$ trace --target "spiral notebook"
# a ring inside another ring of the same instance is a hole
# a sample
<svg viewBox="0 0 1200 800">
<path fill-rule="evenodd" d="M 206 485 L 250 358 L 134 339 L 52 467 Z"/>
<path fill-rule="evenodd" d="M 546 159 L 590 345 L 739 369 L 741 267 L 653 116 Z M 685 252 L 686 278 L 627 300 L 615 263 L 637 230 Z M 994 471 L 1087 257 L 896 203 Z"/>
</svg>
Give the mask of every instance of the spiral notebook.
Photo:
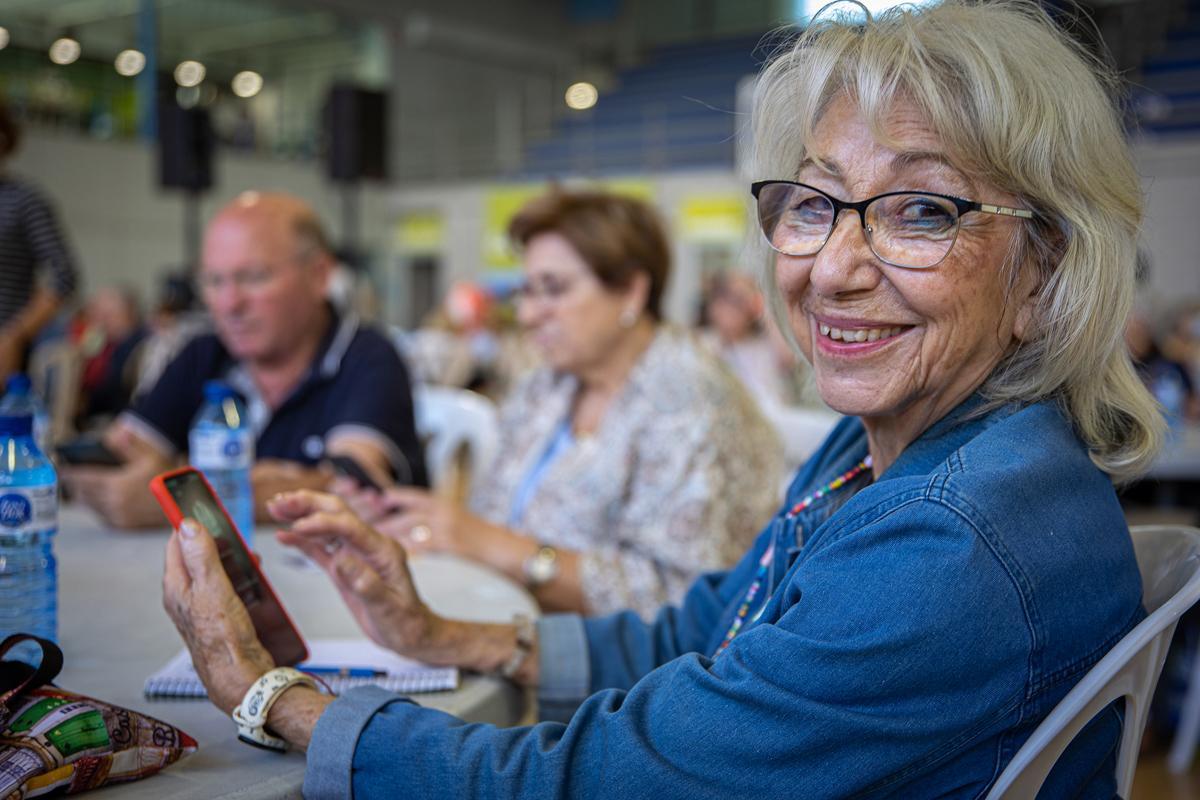
<svg viewBox="0 0 1200 800">
<path fill-rule="evenodd" d="M 302 670 L 309 666 L 322 668 L 316 673 L 334 692 L 339 693 L 359 686 L 374 685 L 399 693 L 431 692 L 457 689 L 460 671 L 454 667 L 434 667 L 402 657 L 367 640 L 335 639 L 308 640 L 309 660 L 297 667 Z M 143 690 L 147 698 L 205 698 L 206 692 L 193 667 L 189 654 L 185 648 L 164 666 L 146 679 Z M 374 672 L 379 674 L 371 676 L 330 673 L 327 668 L 341 669 L 348 673 Z"/>
</svg>

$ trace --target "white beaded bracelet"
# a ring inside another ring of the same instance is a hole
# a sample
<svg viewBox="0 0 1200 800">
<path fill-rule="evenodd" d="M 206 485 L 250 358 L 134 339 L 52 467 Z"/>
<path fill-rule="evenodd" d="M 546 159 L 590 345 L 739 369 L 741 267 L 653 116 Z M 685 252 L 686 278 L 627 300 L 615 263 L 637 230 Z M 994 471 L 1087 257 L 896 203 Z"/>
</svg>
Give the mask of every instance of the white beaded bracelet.
<svg viewBox="0 0 1200 800">
<path fill-rule="evenodd" d="M 302 684 L 317 689 L 317 684 L 312 677 L 291 667 L 278 667 L 267 672 L 253 683 L 238 707 L 234 709 L 231 715 L 237 726 L 239 740 L 254 746 L 277 751 L 285 751 L 288 743 L 283 739 L 266 733 L 265 726 L 269 710 L 283 692 L 292 686 Z"/>
</svg>

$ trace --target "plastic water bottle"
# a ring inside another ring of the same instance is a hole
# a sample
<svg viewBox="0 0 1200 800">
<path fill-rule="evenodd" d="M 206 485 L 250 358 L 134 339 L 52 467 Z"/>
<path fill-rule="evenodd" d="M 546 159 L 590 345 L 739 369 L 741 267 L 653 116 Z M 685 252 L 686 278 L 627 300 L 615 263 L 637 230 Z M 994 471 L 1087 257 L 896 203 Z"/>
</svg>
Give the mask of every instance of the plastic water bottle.
<svg viewBox="0 0 1200 800">
<path fill-rule="evenodd" d="M 208 381 L 204 387 L 205 402 L 194 419 L 189 436 L 189 458 L 191 465 L 202 471 L 224 505 L 248 546 L 252 546 L 254 530 L 254 501 L 250 470 L 254 460 L 254 435 L 249 425 L 244 405 L 230 386 L 220 381 Z"/>
<path fill-rule="evenodd" d="M 0 415 L 0 639 L 14 633 L 31 633 L 46 639 L 57 640 L 57 564 L 53 551 L 53 538 L 57 531 L 58 494 L 56 470 L 34 441 L 32 415 Z M 41 649 L 32 643 L 25 643 L 10 651 L 13 657 L 35 663 L 40 659 Z"/>
<path fill-rule="evenodd" d="M 48 413 L 37 393 L 33 391 L 31 381 L 28 375 L 20 373 L 9 376 L 4 397 L 0 402 L 0 415 L 15 416 L 31 415 L 33 419 L 33 436 L 42 454 L 48 456 L 51 452 L 51 432 Z"/>
</svg>

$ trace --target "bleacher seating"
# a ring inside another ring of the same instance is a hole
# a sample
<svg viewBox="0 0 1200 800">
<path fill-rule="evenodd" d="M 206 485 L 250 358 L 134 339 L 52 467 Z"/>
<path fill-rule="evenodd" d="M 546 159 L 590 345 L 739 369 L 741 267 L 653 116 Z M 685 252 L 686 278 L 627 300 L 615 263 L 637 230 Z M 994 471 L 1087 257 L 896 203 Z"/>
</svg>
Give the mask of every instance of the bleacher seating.
<svg viewBox="0 0 1200 800">
<path fill-rule="evenodd" d="M 575 173 L 604 173 L 628 171 L 658 171 L 709 166 L 731 167 L 734 162 L 737 87 L 740 79 L 759 70 L 758 38 L 743 38 L 699 45 L 682 45 L 656 49 L 639 65 L 619 74 L 613 87 L 602 93 L 596 107 L 584 112 L 569 112 L 558 120 L 550 136 L 528 145 L 522 174 L 536 177 Z"/>
<path fill-rule="evenodd" d="M 1137 124 L 1142 133 L 1158 136 L 1200 136 L 1200 1 L 1193 0 L 1189 5 L 1187 21 L 1172 27 L 1162 51 L 1146 61 L 1143 67 L 1141 84 L 1134 95 L 1134 106 L 1138 119 Z"/>
</svg>

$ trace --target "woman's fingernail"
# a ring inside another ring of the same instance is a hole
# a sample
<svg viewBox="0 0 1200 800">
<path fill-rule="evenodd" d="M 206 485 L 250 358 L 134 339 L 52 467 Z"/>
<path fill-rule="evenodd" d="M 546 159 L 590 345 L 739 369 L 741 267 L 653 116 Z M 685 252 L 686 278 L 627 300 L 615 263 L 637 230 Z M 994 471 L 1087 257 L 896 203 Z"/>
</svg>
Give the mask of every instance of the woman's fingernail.
<svg viewBox="0 0 1200 800">
<path fill-rule="evenodd" d="M 180 532 L 183 538 L 188 539 L 192 539 L 198 532 L 198 528 L 195 522 L 191 520 L 184 520 L 180 527 Z"/>
</svg>

